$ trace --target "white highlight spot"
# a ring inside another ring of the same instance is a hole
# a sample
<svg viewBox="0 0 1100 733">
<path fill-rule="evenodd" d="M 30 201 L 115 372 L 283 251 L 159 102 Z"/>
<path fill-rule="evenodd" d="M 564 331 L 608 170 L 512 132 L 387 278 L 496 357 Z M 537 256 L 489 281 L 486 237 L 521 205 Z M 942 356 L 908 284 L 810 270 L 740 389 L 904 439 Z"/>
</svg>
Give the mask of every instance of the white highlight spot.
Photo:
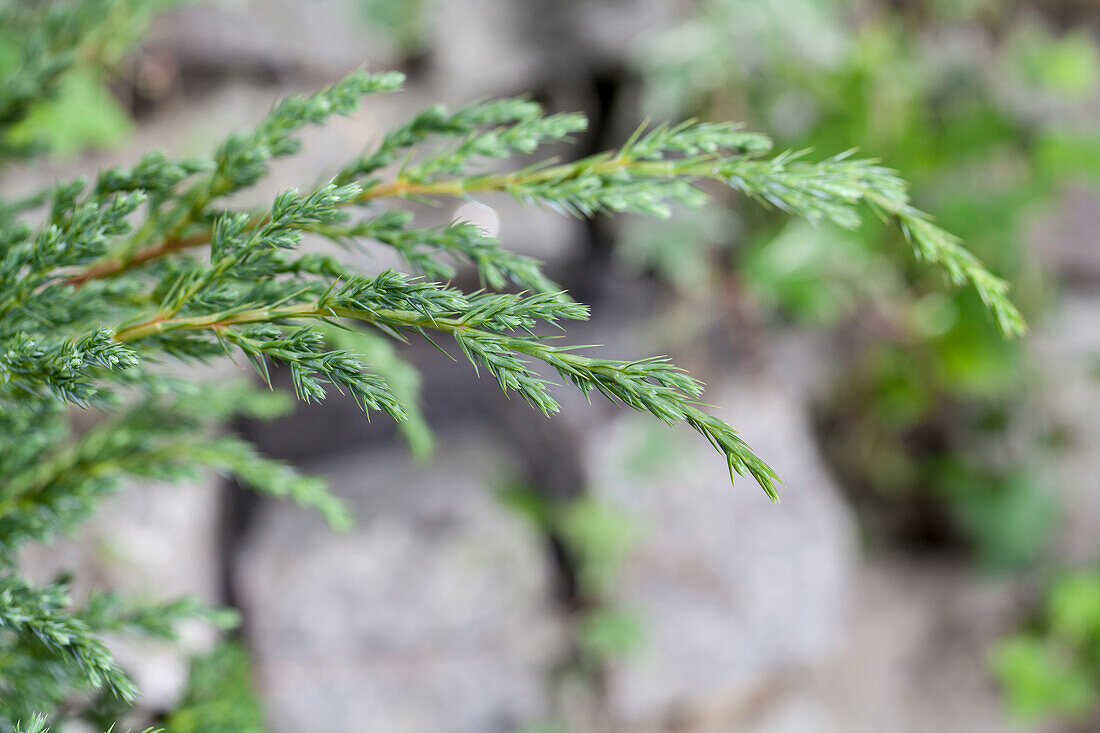
<svg viewBox="0 0 1100 733">
<path fill-rule="evenodd" d="M 480 227 L 487 236 L 495 237 L 499 235 L 501 222 L 499 214 L 494 208 L 482 203 L 474 201 L 469 201 L 459 206 L 454 213 L 454 219 L 465 221 Z"/>
</svg>

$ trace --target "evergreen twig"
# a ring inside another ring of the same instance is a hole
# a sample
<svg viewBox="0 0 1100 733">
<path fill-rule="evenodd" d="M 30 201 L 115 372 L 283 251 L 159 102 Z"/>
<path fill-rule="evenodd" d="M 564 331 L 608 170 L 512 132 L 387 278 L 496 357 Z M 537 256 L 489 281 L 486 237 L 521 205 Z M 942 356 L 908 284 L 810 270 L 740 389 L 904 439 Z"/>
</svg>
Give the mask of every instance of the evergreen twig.
<svg viewBox="0 0 1100 733">
<path fill-rule="evenodd" d="M 397 91 L 401 75 L 356 72 L 315 94 L 284 99 L 254 128 L 231 135 L 208 157 L 177 160 L 152 152 L 132 166 L 106 169 L 90 184 L 80 179 L 0 205 L 0 727 L 44 733 L 46 721 L 36 713 L 91 712 L 90 689 L 129 702 L 135 691 L 100 639 L 102 632 L 135 631 L 169 638 L 179 619 L 203 613 L 192 601 L 135 605 L 113 595 L 98 595 L 74 609 L 62 584 L 34 588 L 16 571 L 19 548 L 72 529 L 124 482 L 135 479 L 175 481 L 205 469 L 234 475 L 253 488 L 318 510 L 338 529 L 351 519 L 321 481 L 263 456 L 247 441 L 222 433 L 218 426 L 235 413 L 271 417 L 288 409 L 290 400 L 247 385 L 201 387 L 166 374 L 159 364 L 243 354 L 269 386 L 272 363 L 287 366 L 298 400 L 321 401 L 331 389 L 350 395 L 365 411 L 383 411 L 399 422 L 420 452 L 431 442 L 417 405 L 417 376 L 391 344 L 442 334 L 477 368 L 548 416 L 561 409 L 536 361 L 589 396 L 594 393 L 670 424 L 686 423 L 720 452 L 733 476 L 750 476 L 775 500 L 779 479 L 730 426 L 702 409 L 703 385 L 662 357 L 628 362 L 585 354 L 546 338 L 545 328 L 588 318 L 588 311 L 548 278 L 536 260 L 511 253 L 497 240 L 466 221 L 426 229 L 393 201 L 504 193 L 526 203 L 575 216 L 625 213 L 664 217 L 675 207 L 705 204 L 704 182 L 718 182 L 752 199 L 811 220 L 858 226 L 860 205 L 903 228 L 920 258 L 942 268 L 952 282 L 975 287 L 1006 334 L 1019 334 L 1025 326 L 1007 296 L 1008 287 L 910 201 L 903 180 L 876 163 L 844 155 L 817 162 L 793 153 L 772 154 L 770 139 L 729 124 L 686 123 L 641 129 L 619 149 L 567 163 L 548 158 L 516 169 L 502 162 L 563 142 L 586 127 L 580 114 L 546 114 L 528 98 L 493 100 L 453 110 L 434 105 L 388 133 L 321 187 L 279 194 L 267 211 L 241 210 L 229 197 L 263 179 L 273 158 L 296 153 L 302 128 L 357 109 L 365 95 Z M 110 21 L 142 0 L 75 0 L 41 10 L 0 3 L 0 16 L 28 26 L 19 72 L 0 81 L 0 161 L 32 152 L 9 144 L 8 133 L 80 58 L 107 59 Z M 302 254 L 299 244 L 307 233 L 340 245 L 380 245 L 396 251 L 412 272 L 362 273 L 332 254 Z M 486 290 L 467 293 L 446 284 L 464 263 L 475 267 Z M 73 428 L 68 409 L 98 409 L 109 415 L 81 433 Z"/>
</svg>

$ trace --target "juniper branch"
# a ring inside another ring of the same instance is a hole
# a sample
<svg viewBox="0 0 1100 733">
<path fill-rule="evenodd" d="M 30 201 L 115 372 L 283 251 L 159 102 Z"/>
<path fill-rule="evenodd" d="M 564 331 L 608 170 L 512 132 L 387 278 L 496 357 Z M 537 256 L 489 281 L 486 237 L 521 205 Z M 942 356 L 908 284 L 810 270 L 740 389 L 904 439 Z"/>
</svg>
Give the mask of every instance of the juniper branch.
<svg viewBox="0 0 1100 733">
<path fill-rule="evenodd" d="M 87 684 L 96 689 L 107 689 L 124 701 L 133 701 L 135 690 L 131 682 L 114 662 L 106 647 L 92 635 L 86 624 L 65 611 L 71 602 L 64 587 L 57 585 L 41 588 L 35 588 L 18 577 L 9 574 L 0 576 L 0 630 L 9 630 L 30 644 L 39 644 L 54 654 L 72 660 L 83 675 Z M 0 681 L 0 691 L 4 683 Z"/>
<path fill-rule="evenodd" d="M 305 319 L 347 318 L 369 323 L 389 333 L 434 331 L 451 335 L 470 361 L 487 369 L 504 391 L 515 392 L 547 416 L 561 409 L 549 391 L 551 384 L 530 369 L 523 356 L 531 357 L 547 364 L 587 395 L 594 389 L 610 399 L 670 423 L 685 422 L 711 442 L 725 456 L 732 474 L 752 476 L 773 499 L 777 499 L 777 475 L 751 452 L 730 426 L 698 409 L 702 385 L 662 358 L 627 362 L 581 356 L 568 347 L 556 347 L 533 335 L 513 335 L 516 330 L 529 330 L 538 322 L 587 319 L 587 309 L 576 303 L 562 301 L 551 294 L 528 297 L 484 294 L 468 301 L 441 288 L 430 288 L 441 297 L 422 298 L 417 310 L 397 310 L 375 306 L 387 300 L 379 297 L 377 283 L 366 280 L 340 289 L 313 303 L 167 319 L 155 318 L 120 329 L 114 338 L 126 343 L 193 330 L 209 330 L 251 354 L 268 354 L 280 358 L 299 370 L 314 368 L 323 372 L 324 366 L 306 361 L 303 354 L 311 353 L 263 348 L 260 332 L 237 328 L 255 324 L 293 324 Z M 279 344 L 285 337 L 280 329 L 261 334 Z M 410 284 L 392 272 L 381 275 L 401 286 Z"/>
<path fill-rule="evenodd" d="M 356 109 L 364 95 L 396 90 L 401 75 L 355 73 L 328 88 L 281 102 L 254 128 L 231 135 L 208 157 L 177 160 L 154 152 L 131 166 L 106 169 L 90 184 L 78 179 L 0 206 L 0 627 L 0 725 L 45 727 L 31 712 L 56 707 L 91 687 L 129 698 L 133 691 L 98 640 L 98 630 L 127 628 L 168 635 L 172 619 L 195 609 L 183 604 L 134 607 L 96 596 L 83 608 L 71 609 L 62 587 L 34 588 L 10 571 L 20 546 L 70 530 L 126 479 L 176 480 L 202 468 L 237 476 L 258 490 L 315 508 L 339 528 L 350 518 L 321 482 L 261 455 L 251 444 L 216 427 L 238 412 L 269 416 L 281 409 L 256 393 L 191 388 L 157 370 L 159 359 L 204 360 L 242 353 L 269 385 L 271 364 L 286 365 L 299 400 L 317 401 L 333 389 L 350 395 L 366 411 L 384 411 L 425 446 L 426 425 L 416 409 L 416 375 L 390 348 L 396 341 L 444 336 L 479 370 L 547 416 L 559 410 L 553 377 L 671 424 L 687 424 L 724 456 L 732 476 L 752 476 L 774 500 L 779 479 L 728 424 L 702 409 L 703 385 L 663 358 L 629 361 L 601 358 L 551 341 L 548 327 L 589 317 L 531 259 L 512 253 L 467 221 L 428 229 L 393 202 L 504 193 L 529 204 L 577 216 L 616 212 L 666 217 L 674 207 L 699 207 L 718 183 L 758 202 L 816 221 L 856 227 L 861 206 L 897 224 L 921 258 L 942 268 L 953 282 L 974 286 L 1006 334 L 1024 329 L 1001 281 L 911 203 L 904 182 L 878 163 L 841 156 L 817 162 L 792 153 L 772 154 L 770 139 L 732 124 L 686 123 L 640 130 L 619 149 L 567 163 L 548 157 L 528 165 L 507 162 L 568 141 L 585 127 L 581 115 L 547 115 L 527 98 L 482 102 L 455 110 L 433 106 L 387 134 L 322 186 L 280 194 L 266 211 L 239 210 L 229 197 L 262 179 L 274 157 L 295 153 L 302 129 Z M 344 246 L 387 246 L 424 280 L 390 271 L 368 276 L 331 254 L 299 251 L 306 234 Z M 46 90 L 62 52 L 51 46 L 43 61 L 28 56 L 20 73 L 0 83 L 0 157 L 5 153 L 3 127 L 22 113 L 16 87 L 31 79 L 31 97 Z M 99 407 L 114 415 L 78 435 L 68 420 L 68 405 Z M 462 264 L 474 265 L 489 291 L 466 293 L 445 284 Z M 91 8 L 136 0 L 79 0 Z M 37 226 L 29 225 L 38 203 L 46 210 Z"/>
<path fill-rule="evenodd" d="M 935 226 L 928 215 L 911 205 L 905 181 L 873 160 L 853 159 L 849 153 L 815 163 L 805 160 L 805 154 L 783 153 L 768 159 L 759 157 L 772 148 L 768 137 L 742 130 L 738 125 L 689 122 L 638 133 L 620 149 L 562 165 L 547 160 L 515 172 L 461 176 L 475 152 L 504 157 L 517 145 L 500 132 L 480 149 L 469 143 L 401 170 L 393 181 L 365 180 L 363 193 L 344 203 L 363 204 L 385 198 L 455 197 L 503 191 L 524 202 L 581 217 L 602 212 L 640 214 L 665 218 L 675 205 L 698 207 L 708 198 L 694 183 L 714 179 L 756 200 L 818 223 L 826 220 L 850 229 L 861 224 L 857 206 L 863 204 L 882 217 L 893 220 L 911 241 L 919 259 L 941 266 L 953 283 L 973 285 L 1006 335 L 1018 335 L 1026 329 L 1022 318 L 1008 297 L 1008 284 L 993 275 L 950 234 Z M 415 243 L 427 248 L 440 247 L 439 238 L 427 232 L 414 233 L 414 237 L 394 235 L 393 218 L 349 227 L 303 226 L 305 231 L 316 231 L 336 239 L 374 238 L 392 245 L 428 275 L 447 273 L 429 257 L 417 255 Z M 538 291 L 553 285 L 538 277 L 529 263 L 492 263 L 478 261 L 490 282 L 500 282 L 503 273 Z M 130 262 L 137 265 L 183 248 L 207 244 L 205 234 L 186 240 L 169 240 L 138 251 Z M 372 171 L 391 156 L 395 144 L 388 136 L 376 154 L 345 170 L 335 180 L 336 184 L 355 180 L 351 172 Z M 103 265 L 69 279 L 73 284 L 125 270 L 126 263 Z M 525 131 L 519 150 L 533 150 L 541 138 L 516 121 L 511 129 Z M 564 139 L 577 125 L 553 119 L 551 139 Z M 401 131 L 395 138 L 400 141 L 430 137 Z M 254 216 L 251 226 L 260 226 L 264 219 Z"/>
</svg>

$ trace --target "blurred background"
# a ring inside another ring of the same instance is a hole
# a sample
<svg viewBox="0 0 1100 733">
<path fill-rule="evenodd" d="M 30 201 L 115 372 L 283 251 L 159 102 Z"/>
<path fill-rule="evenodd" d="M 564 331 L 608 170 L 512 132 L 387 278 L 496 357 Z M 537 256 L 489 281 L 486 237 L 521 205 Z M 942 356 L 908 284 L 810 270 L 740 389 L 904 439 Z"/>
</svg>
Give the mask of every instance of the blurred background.
<svg viewBox="0 0 1100 733">
<path fill-rule="evenodd" d="M 44 572 L 60 562 L 99 584 L 164 595 L 194 594 L 241 609 L 244 627 L 232 644 L 193 633 L 187 654 L 147 645 L 119 649 L 154 715 L 183 703 L 168 730 L 188 731 L 187 705 L 224 705 L 230 731 L 257 730 L 262 713 L 271 731 L 673 731 L 716 732 L 1100 731 L 1100 235 L 1100 5 L 1093 0 L 207 0 L 170 7 L 112 73 L 81 69 L 25 125 L 49 133 L 57 153 L 47 169 L 11 171 L 0 182 L 6 191 L 136 158 L 153 147 L 179 155 L 210 150 L 229 130 L 257 122 L 279 97 L 330 82 L 357 66 L 408 73 L 407 92 L 370 99 L 364 112 L 310 133 L 305 153 L 282 163 L 252 196 L 261 205 L 280 189 L 313 183 L 422 106 L 528 93 L 551 110 L 587 112 L 590 130 L 556 154 L 567 160 L 619 145 L 643 120 L 740 119 L 787 148 L 828 156 L 856 147 L 912 180 L 915 200 L 1009 281 L 1033 328 L 1028 339 L 1004 342 L 971 291 L 947 291 L 939 274 L 916 265 L 899 233 L 871 218 L 855 233 L 794 220 L 716 191 L 714 205 L 664 222 L 556 217 L 495 197 L 436 208 L 439 223 L 465 217 L 500 235 L 507 247 L 543 258 L 551 275 L 593 308 L 594 319 L 568 335 L 622 357 L 667 353 L 710 385 L 706 398 L 785 479 L 778 507 L 747 481 L 730 490 L 723 463 L 701 441 L 563 390 L 564 414 L 550 422 L 426 345 L 401 350 L 422 372 L 400 376 L 405 394 L 420 393 L 428 422 L 399 431 L 335 399 L 276 422 L 233 425 L 269 453 L 329 477 L 357 512 L 358 528 L 340 536 L 293 506 L 267 503 L 214 478 L 181 490 L 146 485 L 124 493 L 78 538 L 28 561 Z M 224 364 L 210 378 L 247 373 Z M 382 253 L 368 268 L 394 265 Z"/>
</svg>

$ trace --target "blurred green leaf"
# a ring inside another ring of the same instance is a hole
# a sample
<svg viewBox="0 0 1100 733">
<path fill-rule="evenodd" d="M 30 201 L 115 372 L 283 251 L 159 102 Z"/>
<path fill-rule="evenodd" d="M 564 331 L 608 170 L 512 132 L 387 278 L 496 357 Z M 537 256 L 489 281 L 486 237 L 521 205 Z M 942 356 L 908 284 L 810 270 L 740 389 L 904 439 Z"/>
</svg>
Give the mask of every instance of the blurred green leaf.
<svg viewBox="0 0 1100 733">
<path fill-rule="evenodd" d="M 1016 471 L 1005 477 L 998 477 L 964 467 L 960 461 L 951 461 L 952 468 L 939 473 L 943 491 L 950 500 L 952 515 L 975 545 L 976 558 L 981 565 L 994 570 L 1009 570 L 1024 567 L 1038 559 L 1046 547 L 1059 518 L 1058 506 L 1054 496 L 1038 479 L 1022 471 Z"/>
<path fill-rule="evenodd" d="M 617 608 L 600 608 L 585 614 L 581 622 L 579 641 L 585 651 L 601 659 L 626 657 L 635 654 L 643 648 L 645 640 L 645 626 L 641 619 L 635 612 Z"/>
<path fill-rule="evenodd" d="M 77 68 L 67 74 L 61 82 L 56 97 L 35 107 L 26 118 L 11 131 L 12 141 L 18 143 L 42 143 L 57 155 L 63 157 L 72 155 L 88 148 L 109 147 L 120 143 L 133 133 L 133 125 L 129 116 L 112 96 L 99 76 L 90 70 Z"/>
<path fill-rule="evenodd" d="M 818 326 L 833 326 L 854 314 L 862 299 L 896 298 L 899 287 L 888 258 L 870 253 L 858 236 L 833 226 L 814 226 L 805 222 L 793 222 L 783 227 L 778 235 L 755 242 L 741 258 L 741 264 L 750 292 L 762 306 L 793 315 L 796 319 Z"/>
<path fill-rule="evenodd" d="M 1048 599 L 1048 614 L 1052 633 L 1060 638 L 1077 643 L 1083 643 L 1093 640 L 1100 640 L 1100 574 L 1083 572 L 1069 575 L 1059 580 L 1054 587 Z"/>
<path fill-rule="evenodd" d="M 644 220 L 638 217 L 629 220 L 616 254 L 628 264 L 639 269 L 651 269 L 680 292 L 686 295 L 704 295 L 708 292 L 712 274 L 715 249 L 728 242 L 740 230 L 737 218 L 728 208 L 716 207 L 686 216 L 676 216 L 664 221 Z M 675 247 L 668 246 L 670 242 L 677 242 Z"/>
<path fill-rule="evenodd" d="M 360 13 L 368 29 L 376 35 L 392 42 L 401 50 L 408 52 L 417 52 L 425 45 L 430 14 L 427 7 L 433 0 L 358 0 Z"/>
<path fill-rule="evenodd" d="M 243 647 L 229 642 L 217 646 L 209 655 L 195 659 L 192 663 L 186 690 L 180 703 L 163 724 L 165 733 L 262 733 L 265 729 L 260 699 L 252 681 L 249 658 Z"/>
<path fill-rule="evenodd" d="M 419 372 L 409 363 L 398 355 L 396 348 L 390 340 L 369 331 L 344 327 L 327 323 L 321 323 L 316 326 L 332 347 L 361 354 L 374 371 L 383 378 L 392 392 L 402 403 L 406 412 L 405 419 L 397 423 L 397 429 L 405 440 L 413 457 L 417 459 L 426 459 L 434 451 L 435 437 L 420 407 L 421 378 Z"/>
<path fill-rule="evenodd" d="M 1001 641 L 994 650 L 991 662 L 992 670 L 1004 689 L 1009 708 L 1018 717 L 1029 720 L 1053 714 L 1077 717 L 1084 715 L 1097 701 L 1096 680 L 1078 666 L 1061 651 L 1042 639 L 1028 636 L 1018 636 Z"/>
<path fill-rule="evenodd" d="M 1055 128 L 1042 131 L 1036 142 L 1036 162 L 1041 172 L 1054 182 L 1080 180 L 1096 185 L 1100 185 L 1100 133 L 1093 131 L 1070 130 Z"/>
<path fill-rule="evenodd" d="M 1016 66 L 1024 82 L 1046 91 L 1056 93 L 1072 99 L 1081 99 L 1095 91 L 1100 81 L 1100 55 L 1093 37 L 1083 29 L 1058 38 L 1038 26 L 1033 26 L 1020 34 L 1016 44 Z"/>
<path fill-rule="evenodd" d="M 605 588 L 618 574 L 622 565 L 641 537 L 641 530 L 633 519 L 617 508 L 594 498 L 587 497 L 570 502 L 560 520 L 561 532 L 570 550 L 574 552 L 580 564 L 580 575 L 582 583 L 592 592 Z"/>
</svg>

